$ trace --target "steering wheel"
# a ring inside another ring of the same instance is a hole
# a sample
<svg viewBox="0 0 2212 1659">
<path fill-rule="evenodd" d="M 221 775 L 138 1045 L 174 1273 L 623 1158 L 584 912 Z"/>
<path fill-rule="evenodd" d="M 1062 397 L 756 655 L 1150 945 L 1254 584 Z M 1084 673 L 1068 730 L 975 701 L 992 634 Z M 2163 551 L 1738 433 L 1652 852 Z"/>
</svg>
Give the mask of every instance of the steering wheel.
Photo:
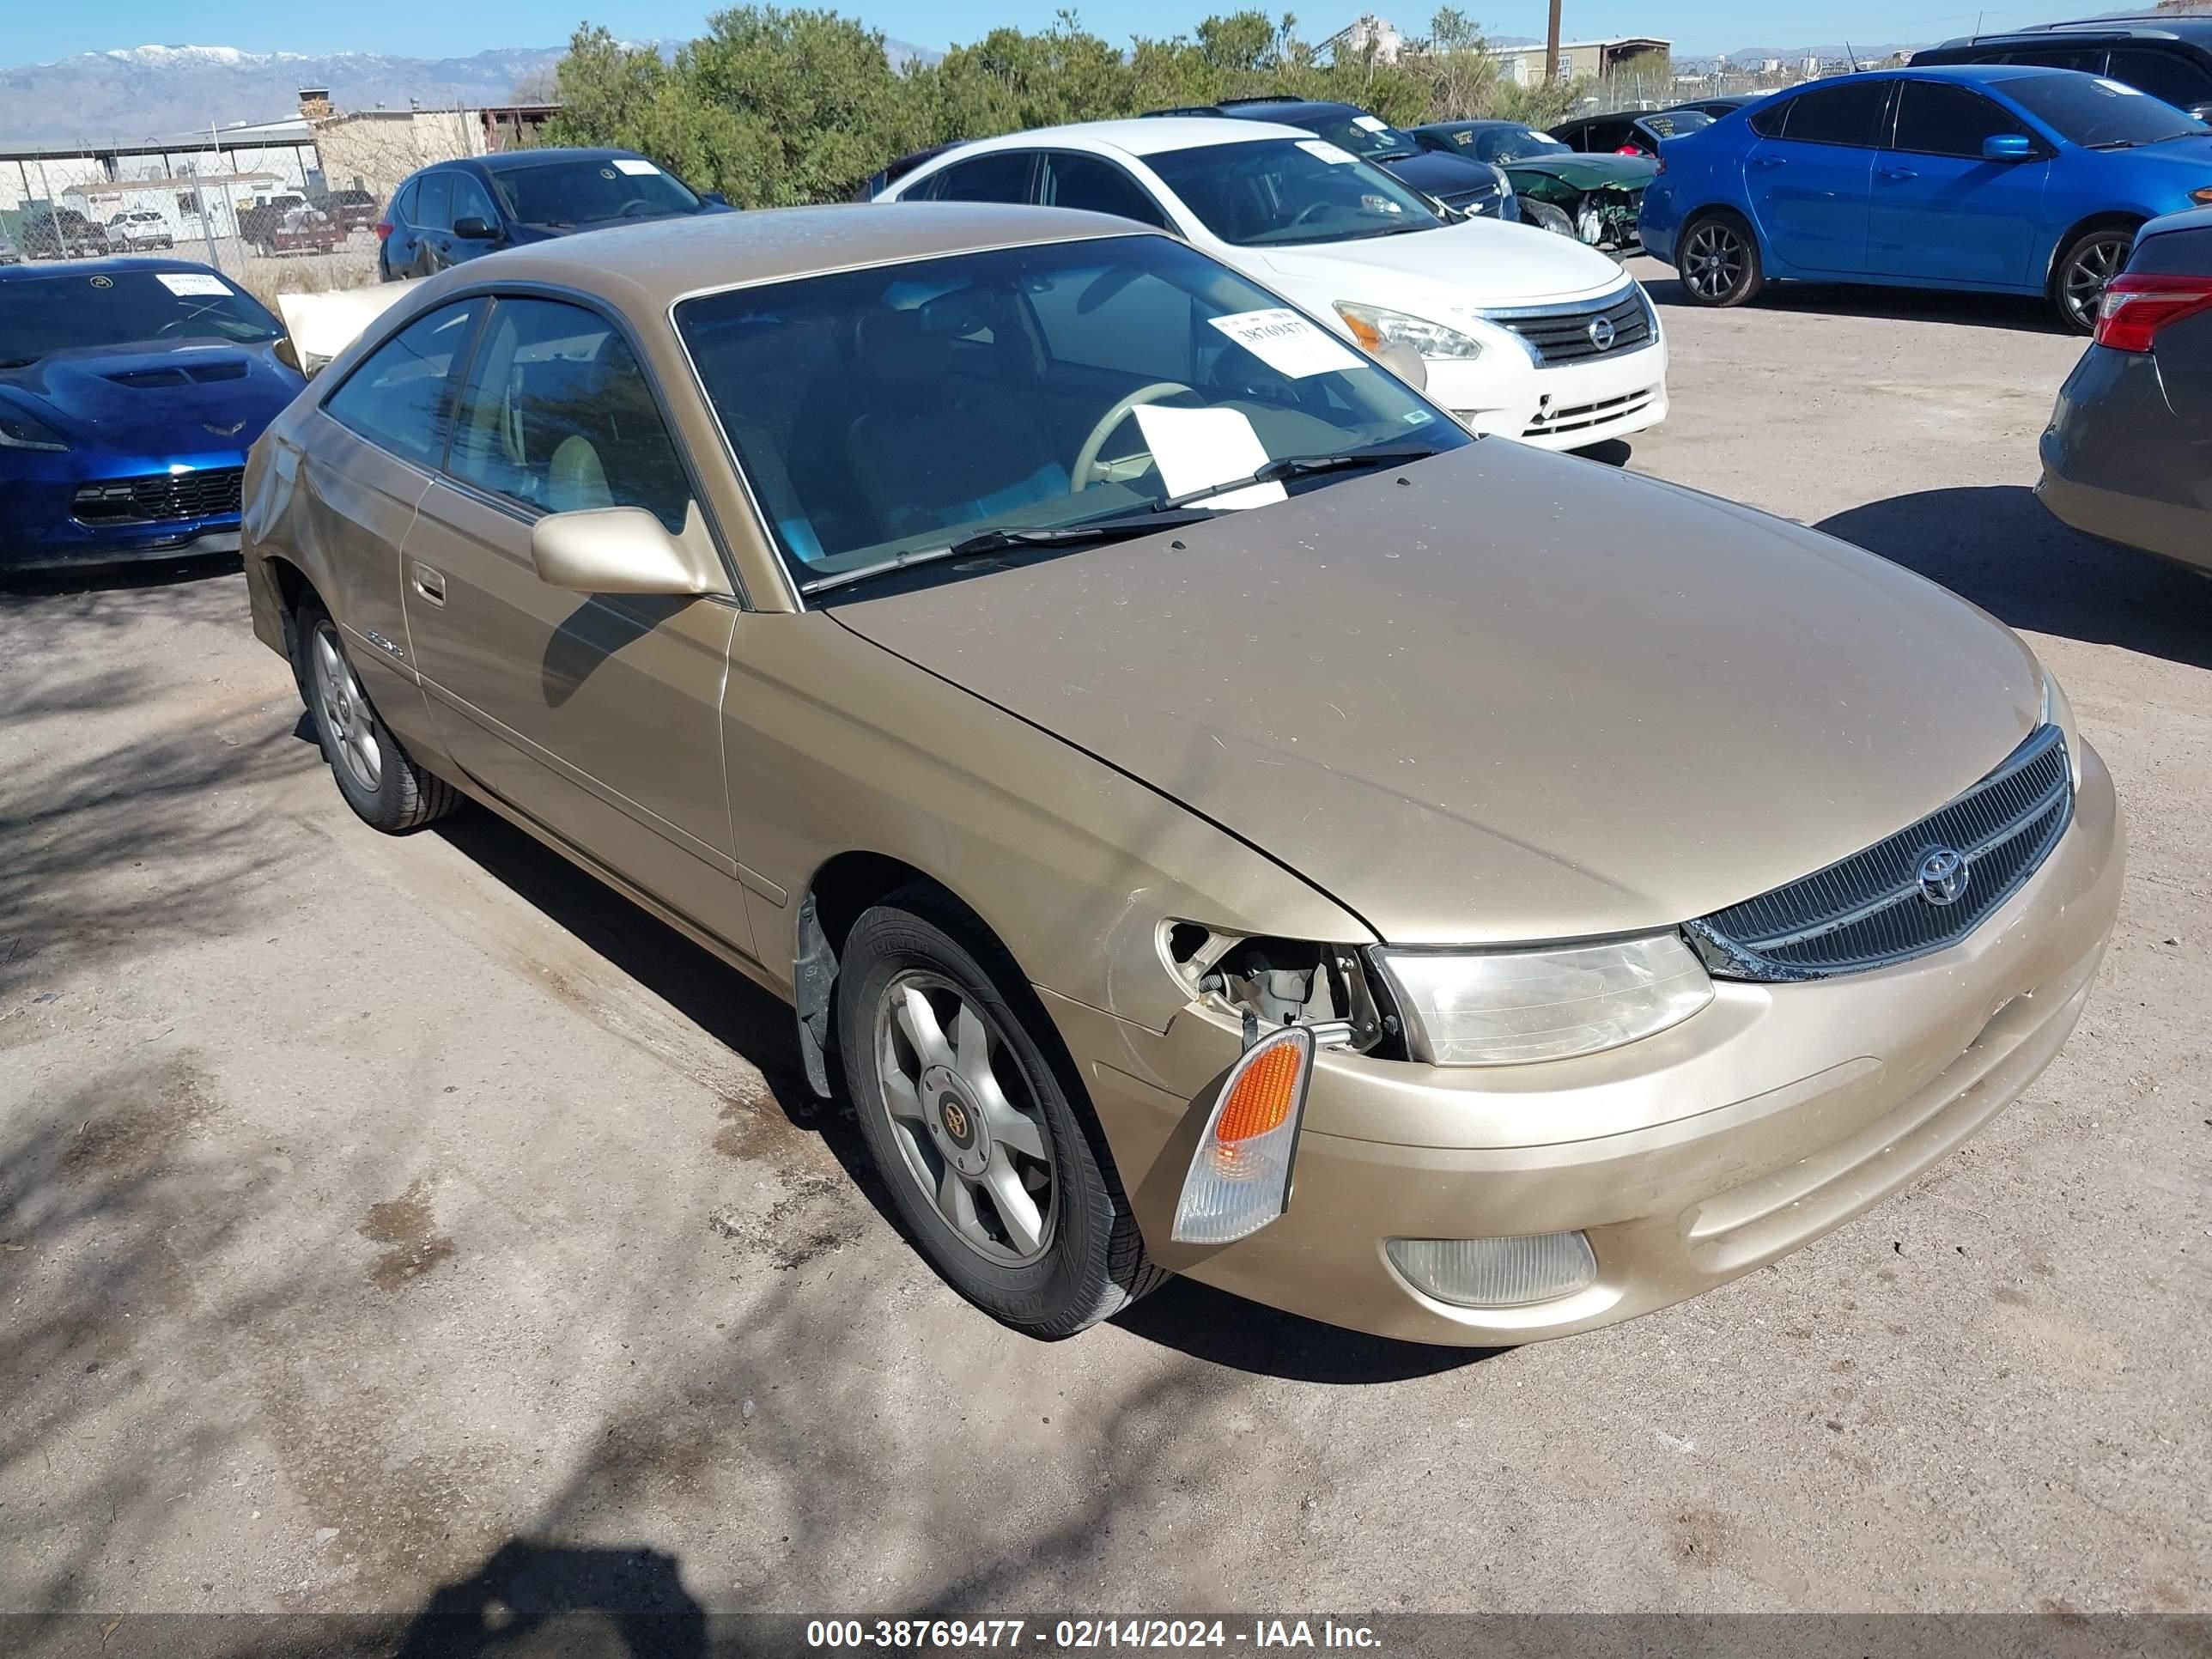
<svg viewBox="0 0 2212 1659">
<path fill-rule="evenodd" d="M 618 217 L 637 216 L 654 210 L 654 204 L 646 198 L 639 198 L 626 203 L 618 211 Z"/>
<path fill-rule="evenodd" d="M 1326 216 L 1343 211 L 1342 204 L 1331 200 L 1322 200 L 1312 204 L 1296 216 L 1293 222 L 1293 226 L 1302 226 Z"/>
<path fill-rule="evenodd" d="M 1136 408 L 1193 390 L 1182 383 L 1161 381 L 1139 387 L 1117 401 L 1092 428 L 1079 452 L 1072 471 L 1072 491 L 1079 493 L 1097 481 L 1096 474 L 1099 453 L 1108 438 Z"/>
</svg>

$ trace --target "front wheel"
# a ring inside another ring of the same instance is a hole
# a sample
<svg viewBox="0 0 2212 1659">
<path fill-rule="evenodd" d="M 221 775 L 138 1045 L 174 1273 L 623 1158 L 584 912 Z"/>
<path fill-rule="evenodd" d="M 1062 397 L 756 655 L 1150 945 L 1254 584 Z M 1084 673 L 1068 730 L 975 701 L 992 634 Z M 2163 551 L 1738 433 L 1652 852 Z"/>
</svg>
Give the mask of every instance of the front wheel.
<svg viewBox="0 0 2212 1659">
<path fill-rule="evenodd" d="M 1692 302 L 1717 308 L 1741 306 L 1754 297 L 1763 284 L 1763 271 L 1756 239 L 1746 223 L 1731 214 L 1716 212 L 1696 216 L 1682 228 L 1675 262 L 1683 289 Z"/>
<path fill-rule="evenodd" d="M 1010 1327 L 1044 1340 L 1069 1336 L 1116 1312 L 1167 1277 L 1151 1263 L 1076 1075 L 1013 961 L 973 916 L 933 887 L 908 887 L 860 916 L 842 950 L 836 990 L 841 1056 L 864 1137 L 907 1232 L 939 1273 L 963 1297 Z"/>
<path fill-rule="evenodd" d="M 2136 234 L 2133 227 L 2107 226 L 2088 229 L 2069 244 L 2053 266 L 2050 295 L 2063 323 L 2072 331 L 2082 334 L 2094 334 L 2105 289 L 2126 265 Z"/>
<path fill-rule="evenodd" d="M 452 786 L 419 766 L 380 720 L 350 666 L 338 629 L 321 605 L 311 598 L 300 607 L 295 630 L 295 671 L 325 759 L 343 798 L 363 821 L 386 833 L 400 834 L 420 827 L 451 812 L 460 799 Z"/>
</svg>

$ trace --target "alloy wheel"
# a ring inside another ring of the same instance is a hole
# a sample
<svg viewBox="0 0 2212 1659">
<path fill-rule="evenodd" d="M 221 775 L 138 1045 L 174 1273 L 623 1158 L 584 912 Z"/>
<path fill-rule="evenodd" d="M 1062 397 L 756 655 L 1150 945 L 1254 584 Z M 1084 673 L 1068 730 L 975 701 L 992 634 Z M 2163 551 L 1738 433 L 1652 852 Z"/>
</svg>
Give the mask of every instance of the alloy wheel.
<svg viewBox="0 0 2212 1659">
<path fill-rule="evenodd" d="M 1050 1135 L 993 1015 L 949 980 L 918 969 L 900 974 L 884 988 L 876 1013 L 877 1067 L 890 1127 L 906 1172 L 953 1233 L 979 1256 L 998 1267 L 1025 1267 L 1044 1257 L 1056 1237 L 1058 1188 Z"/>
<path fill-rule="evenodd" d="M 326 621 L 317 625 L 313 641 L 313 668 L 317 686 L 319 720 L 327 720 L 332 746 L 355 781 L 365 791 L 375 793 L 382 779 L 383 757 L 370 707 L 338 646 L 333 626 Z"/>
<path fill-rule="evenodd" d="M 1710 221 L 1696 228 L 1684 252 L 1680 270 L 1683 280 L 1695 295 L 1705 300 L 1722 300 L 1735 291 L 1743 280 L 1747 266 L 1747 250 L 1741 234 L 1723 221 Z"/>
<path fill-rule="evenodd" d="M 2085 332 L 2094 331 L 2105 289 L 2124 267 L 2132 246 L 2132 237 L 2119 231 L 2088 239 L 2077 247 L 2061 276 L 2061 300 L 2075 325 Z"/>
</svg>

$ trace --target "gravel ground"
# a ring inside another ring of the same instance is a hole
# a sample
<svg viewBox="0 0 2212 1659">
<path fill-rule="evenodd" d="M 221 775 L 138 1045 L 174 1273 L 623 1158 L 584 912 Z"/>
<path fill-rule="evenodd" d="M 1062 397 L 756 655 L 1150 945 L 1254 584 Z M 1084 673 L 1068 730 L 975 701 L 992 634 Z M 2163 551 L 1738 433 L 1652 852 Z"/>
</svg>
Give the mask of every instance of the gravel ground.
<svg viewBox="0 0 2212 1659">
<path fill-rule="evenodd" d="M 2119 781 L 2134 847 L 2120 930 L 2079 1034 L 2028 1097 L 1905 1194 L 1783 1263 L 1691 1304 L 1596 1334 L 1487 1356 L 1398 1346 L 1301 1322 L 1182 1283 L 1074 1343 L 1031 1345 L 969 1311 L 907 1250 L 860 1183 L 851 1127 L 808 1101 L 784 1009 L 484 814 L 395 842 L 349 817 L 308 741 L 286 668 L 252 641 L 234 572 L 43 588 L 0 598 L 0 1610 L 410 1612 L 497 1562 L 534 1561 L 583 1601 L 615 1580 L 710 1607 L 798 1610 L 1079 1608 L 2211 1610 L 2212 1081 L 2205 995 L 2212 931 L 2212 584 L 2063 532 L 2033 504 L 2034 437 L 2078 348 L 2029 307 L 1803 290 L 1740 313 L 1690 313 L 1652 267 L 1674 349 L 1674 415 L 1626 463 L 1822 526 L 1929 574 L 2021 629 L 2057 672 Z"/>
</svg>

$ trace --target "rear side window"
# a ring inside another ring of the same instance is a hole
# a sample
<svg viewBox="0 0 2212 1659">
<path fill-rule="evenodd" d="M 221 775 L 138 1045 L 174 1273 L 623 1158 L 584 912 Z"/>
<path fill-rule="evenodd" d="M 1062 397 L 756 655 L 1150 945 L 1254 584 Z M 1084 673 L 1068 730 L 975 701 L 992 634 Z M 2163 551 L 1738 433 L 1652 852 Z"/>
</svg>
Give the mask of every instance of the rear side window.
<svg viewBox="0 0 2212 1659">
<path fill-rule="evenodd" d="M 2105 53 L 2103 48 L 2072 47 L 2037 47 L 2014 50 L 2002 54 L 2000 61 L 2018 64 L 2066 70 L 2091 74 L 2102 74 L 2105 69 Z"/>
<path fill-rule="evenodd" d="M 683 531 L 691 498 L 690 488 L 643 370 L 620 334 L 599 313 L 558 301 L 517 298 L 497 304 L 461 398 L 448 470 L 456 477 L 538 514 L 620 506 L 651 511 L 672 534 Z"/>
<path fill-rule="evenodd" d="M 1790 141 L 1868 148 L 1877 146 L 1889 97 L 1890 82 L 1857 80 L 1818 89 L 1793 98 L 1781 113 L 1784 124 L 1778 136 Z"/>
<path fill-rule="evenodd" d="M 322 404 L 325 412 L 370 441 L 404 458 L 431 467 L 438 465 L 444 453 L 450 423 L 452 385 L 485 306 L 481 299 L 472 299 L 439 309 L 410 324 L 367 356 Z"/>
<path fill-rule="evenodd" d="M 1117 166 L 1095 156 L 1066 153 L 1048 153 L 1046 157 L 1046 182 L 1043 200 L 1046 204 L 1107 214 L 1162 228 L 1169 228 L 1166 218 L 1152 198 Z"/>
<path fill-rule="evenodd" d="M 2157 49 L 2117 48 L 2111 53 L 2109 76 L 2182 109 L 2212 100 L 2212 74 L 2180 54 Z"/>
<path fill-rule="evenodd" d="M 1948 83 L 1914 81 L 1900 85 L 1893 149 L 1940 156 L 1980 159 L 1985 138 L 2002 135 L 2032 136 L 2026 126 L 1990 100 L 1967 88 Z"/>
<path fill-rule="evenodd" d="M 2212 272 L 2212 228 L 2172 231 L 2143 237 L 2136 241 L 2127 268 L 2130 272 L 2142 274 L 2201 276 Z"/>
<path fill-rule="evenodd" d="M 418 181 L 410 179 L 393 198 L 389 216 L 398 222 L 412 225 L 415 222 L 414 210 L 418 188 Z"/>
<path fill-rule="evenodd" d="M 948 167 L 927 181 L 922 190 L 915 193 L 936 201 L 1028 203 L 1034 152 L 1021 150 L 995 152 Z"/>
<path fill-rule="evenodd" d="M 449 229 L 452 222 L 452 204 L 454 175 L 446 171 L 426 174 L 419 182 L 416 215 L 411 222 L 423 228 Z"/>
</svg>

